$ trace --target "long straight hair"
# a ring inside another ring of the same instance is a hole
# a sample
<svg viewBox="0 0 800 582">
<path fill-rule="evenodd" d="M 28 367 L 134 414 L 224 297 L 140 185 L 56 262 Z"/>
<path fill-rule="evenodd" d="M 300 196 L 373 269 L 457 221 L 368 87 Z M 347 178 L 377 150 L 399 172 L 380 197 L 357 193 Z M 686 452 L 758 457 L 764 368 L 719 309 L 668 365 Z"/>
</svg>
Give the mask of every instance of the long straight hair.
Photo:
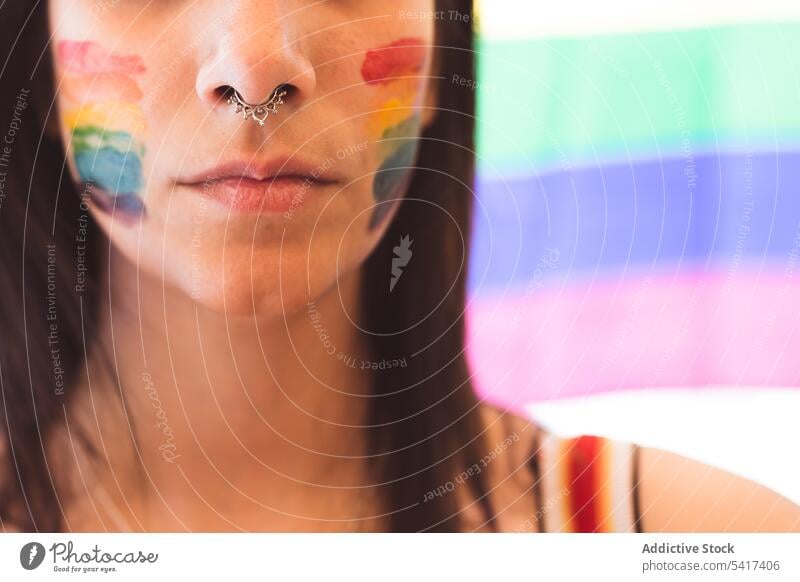
<svg viewBox="0 0 800 582">
<path fill-rule="evenodd" d="M 482 425 L 465 355 L 465 302 L 474 172 L 474 92 L 450 81 L 454 75 L 474 79 L 472 0 L 437 0 L 437 10 L 462 15 L 457 19 L 436 19 L 438 111 L 434 122 L 422 137 L 416 169 L 405 200 L 374 253 L 366 260 L 363 293 L 366 328 L 372 333 L 370 347 L 376 360 L 406 359 L 408 366 L 383 373 L 375 384 L 367 421 L 373 472 L 391 514 L 388 527 L 392 531 L 456 531 L 461 525 L 457 495 L 449 494 L 444 486 L 482 457 Z M 47 458 L 49 437 L 63 422 L 85 359 L 84 346 L 91 346 L 98 330 L 99 289 L 105 269 L 100 254 L 105 236 L 81 205 L 80 196 L 66 174 L 65 151 L 58 132 L 53 130 L 53 70 L 48 45 L 47 4 L 42 0 L 34 2 L 6 2 L 0 10 L 0 132 L 8 128 L 7 143 L 0 144 L 0 324 L 0 520 L 22 531 L 60 531 L 64 526 L 61 506 L 64 490 L 54 478 Z M 389 291 L 394 248 L 405 235 L 413 239 L 414 254 L 400 285 Z M 465 483 L 491 524 L 492 516 L 483 475 L 477 475 Z M 75 284 L 78 273 L 82 273 L 81 287 Z"/>
</svg>

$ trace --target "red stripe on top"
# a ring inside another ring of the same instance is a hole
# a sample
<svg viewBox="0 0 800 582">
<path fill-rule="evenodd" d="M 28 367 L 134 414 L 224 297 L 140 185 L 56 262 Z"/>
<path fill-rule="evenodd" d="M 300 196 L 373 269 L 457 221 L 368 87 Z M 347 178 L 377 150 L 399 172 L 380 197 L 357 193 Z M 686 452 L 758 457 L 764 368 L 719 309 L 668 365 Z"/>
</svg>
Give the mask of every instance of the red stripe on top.
<svg viewBox="0 0 800 582">
<path fill-rule="evenodd" d="M 423 40 L 416 38 L 403 38 L 388 45 L 367 52 L 361 71 L 363 79 L 369 84 L 387 83 L 393 81 L 396 77 L 409 76 L 419 72 L 423 69 L 426 56 L 426 48 Z"/>
<path fill-rule="evenodd" d="M 598 531 L 603 520 L 601 501 L 602 471 L 602 464 L 601 459 L 604 439 L 600 437 L 588 436 L 582 436 L 570 441 L 566 468 L 568 481 L 570 485 L 569 505 L 571 513 L 572 531 L 579 533 L 590 533 Z"/>
</svg>

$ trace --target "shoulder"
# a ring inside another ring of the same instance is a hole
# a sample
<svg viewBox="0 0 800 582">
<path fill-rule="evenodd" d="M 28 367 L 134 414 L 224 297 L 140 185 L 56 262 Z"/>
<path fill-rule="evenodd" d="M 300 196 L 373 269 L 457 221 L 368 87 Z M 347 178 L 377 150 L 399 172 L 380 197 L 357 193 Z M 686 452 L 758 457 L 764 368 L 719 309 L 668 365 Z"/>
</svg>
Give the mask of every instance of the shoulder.
<svg viewBox="0 0 800 582">
<path fill-rule="evenodd" d="M 499 531 L 542 532 L 631 532 L 637 529 L 635 445 L 595 436 L 568 438 L 556 436 L 538 424 L 531 418 L 488 405 L 481 405 L 485 428 L 485 453 L 477 469 L 487 472 L 491 493 L 490 497 L 496 518 L 495 526 Z"/>
<path fill-rule="evenodd" d="M 800 531 L 800 507 L 766 487 L 742 477 L 675 453 L 597 435 L 562 436 L 549 431 L 531 418 L 483 404 L 485 454 L 475 470 L 487 474 L 497 529 L 501 531 L 580 532 L 781 532 Z"/>
<path fill-rule="evenodd" d="M 640 479 L 639 486 L 643 525 L 647 531 L 670 532 L 800 532 L 800 506 L 762 485 L 734 474 L 665 450 L 642 447 L 640 451 Z"/>
</svg>

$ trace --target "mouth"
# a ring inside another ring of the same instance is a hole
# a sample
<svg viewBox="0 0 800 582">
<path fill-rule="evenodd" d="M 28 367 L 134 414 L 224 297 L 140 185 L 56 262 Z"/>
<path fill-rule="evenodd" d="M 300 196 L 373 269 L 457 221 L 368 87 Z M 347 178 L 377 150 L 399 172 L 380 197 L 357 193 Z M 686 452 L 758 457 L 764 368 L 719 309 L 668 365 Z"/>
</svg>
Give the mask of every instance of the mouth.
<svg viewBox="0 0 800 582">
<path fill-rule="evenodd" d="M 281 213 L 296 210 L 303 206 L 309 198 L 318 195 L 321 188 L 328 187 L 339 182 L 338 178 L 330 176 L 331 160 L 318 163 L 312 161 L 280 159 L 263 163 L 236 161 L 225 163 L 208 170 L 177 180 L 178 185 L 190 188 L 200 194 L 236 211 L 248 213 Z"/>
</svg>

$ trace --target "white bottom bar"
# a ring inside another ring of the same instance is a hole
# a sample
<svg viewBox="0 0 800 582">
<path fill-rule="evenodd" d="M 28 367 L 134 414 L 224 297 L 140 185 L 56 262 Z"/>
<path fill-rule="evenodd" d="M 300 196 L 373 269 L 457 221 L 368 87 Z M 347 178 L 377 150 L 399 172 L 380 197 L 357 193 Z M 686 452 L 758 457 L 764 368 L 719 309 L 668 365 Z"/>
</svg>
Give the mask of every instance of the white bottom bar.
<svg viewBox="0 0 800 582">
<path fill-rule="evenodd" d="M 454 535 L 350 534 L 104 534 L 46 535 L 0 534 L 0 580 L 98 579 L 109 580 L 186 580 L 189 575 L 201 580 L 317 580 L 376 581 L 443 580 L 474 581 L 527 579 L 544 581 L 605 580 L 616 582 L 649 580 L 800 581 L 800 535 L 731 534 L 607 535 L 555 534 L 458 534 Z M 30 566 L 38 561 L 38 567 L 27 571 L 22 562 Z M 123 560 L 145 560 L 128 564 Z M 709 552 L 713 547 L 726 552 Z M 658 553 L 645 551 L 646 545 Z"/>
</svg>

